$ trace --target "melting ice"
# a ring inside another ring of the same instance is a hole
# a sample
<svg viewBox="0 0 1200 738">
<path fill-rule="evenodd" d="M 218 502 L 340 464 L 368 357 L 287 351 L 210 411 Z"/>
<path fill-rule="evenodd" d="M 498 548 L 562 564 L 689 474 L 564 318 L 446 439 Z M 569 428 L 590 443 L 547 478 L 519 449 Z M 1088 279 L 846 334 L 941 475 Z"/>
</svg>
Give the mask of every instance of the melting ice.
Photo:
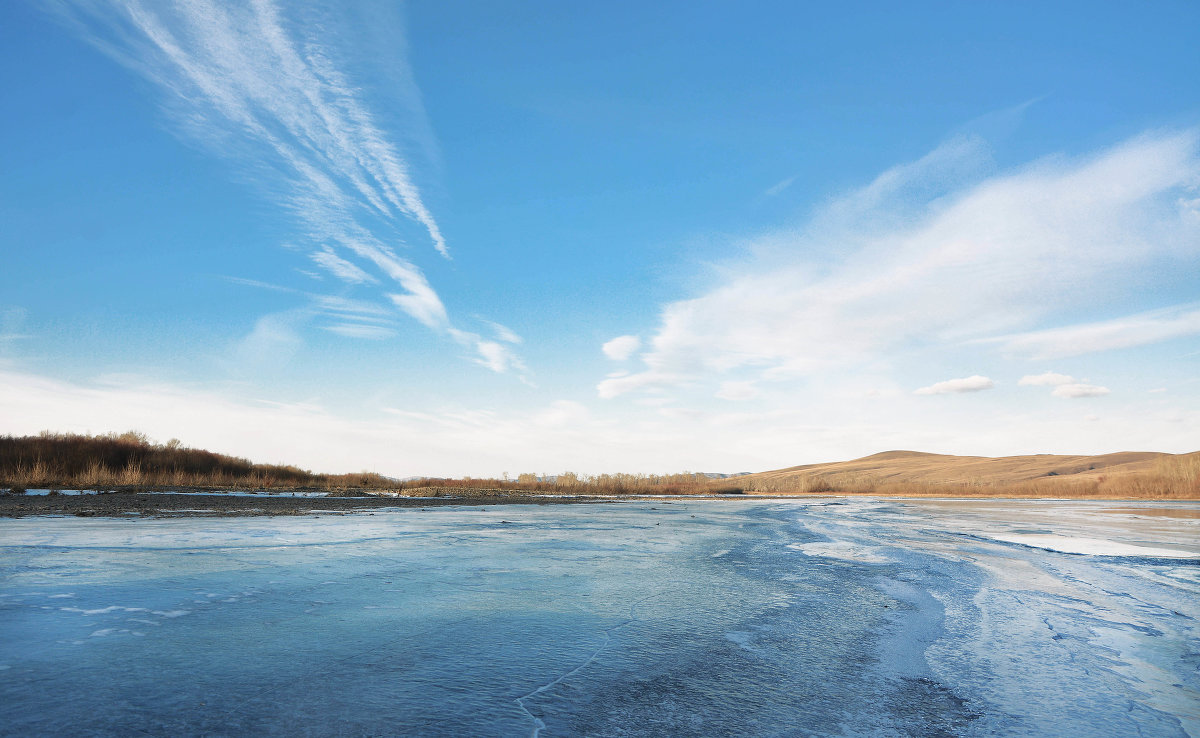
<svg viewBox="0 0 1200 738">
<path fill-rule="evenodd" d="M 299 517 L 119 519 L 31 518 L 0 521 L 0 734 L 305 735 L 827 735 L 1200 736 L 1200 506 L 1190 504 L 903 501 L 871 499 L 784 501 L 654 501 L 621 504 L 442 508 Z"/>
</svg>

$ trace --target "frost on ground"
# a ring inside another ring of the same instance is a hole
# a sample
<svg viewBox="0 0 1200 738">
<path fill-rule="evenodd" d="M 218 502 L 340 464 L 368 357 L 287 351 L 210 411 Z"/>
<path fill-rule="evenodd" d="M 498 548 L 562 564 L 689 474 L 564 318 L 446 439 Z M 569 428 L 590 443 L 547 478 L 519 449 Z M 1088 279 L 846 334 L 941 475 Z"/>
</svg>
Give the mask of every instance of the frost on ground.
<svg viewBox="0 0 1200 738">
<path fill-rule="evenodd" d="M 24 518 L 0 522 L 0 734 L 509 735 L 844 735 L 1200 736 L 1200 521 L 1195 504 L 895 500 L 679 501 L 655 499 L 618 505 L 466 507 L 303 517 L 126 519 Z"/>
</svg>

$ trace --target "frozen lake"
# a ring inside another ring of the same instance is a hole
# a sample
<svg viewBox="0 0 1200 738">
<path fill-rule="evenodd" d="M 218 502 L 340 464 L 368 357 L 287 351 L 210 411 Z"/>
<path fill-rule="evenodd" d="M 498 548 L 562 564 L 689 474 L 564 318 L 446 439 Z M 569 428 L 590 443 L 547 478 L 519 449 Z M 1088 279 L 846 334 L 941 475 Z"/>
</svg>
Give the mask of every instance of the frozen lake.
<svg viewBox="0 0 1200 738">
<path fill-rule="evenodd" d="M 1200 505 L 1029 501 L 826 500 L 793 501 L 647 501 L 602 505 L 467 507 L 299 517 L 130 519 L 32 518 L 0 520 L 0 733 L 7 735 L 459 735 L 1200 736 Z"/>
</svg>

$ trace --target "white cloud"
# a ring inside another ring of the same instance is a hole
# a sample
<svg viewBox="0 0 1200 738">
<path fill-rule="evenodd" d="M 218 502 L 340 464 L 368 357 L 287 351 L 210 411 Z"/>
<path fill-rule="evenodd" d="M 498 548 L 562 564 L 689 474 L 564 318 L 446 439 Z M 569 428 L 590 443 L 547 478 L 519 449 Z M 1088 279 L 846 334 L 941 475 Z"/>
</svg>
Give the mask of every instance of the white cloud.
<svg viewBox="0 0 1200 738">
<path fill-rule="evenodd" d="M 382 340 L 394 337 L 396 335 L 394 330 L 382 326 L 356 323 L 339 323 L 323 326 L 324 330 L 349 338 L 358 338 L 372 340 Z"/>
<path fill-rule="evenodd" d="M 641 347 L 641 342 L 639 337 L 632 335 L 623 335 L 615 338 L 603 344 L 602 349 L 603 353 L 610 359 L 617 361 L 623 361 L 628 359 Z"/>
<path fill-rule="evenodd" d="M 1076 379 L 1068 375 L 1061 374 L 1050 371 L 1039 375 L 1028 375 L 1024 376 L 1019 380 L 1018 384 L 1024 386 L 1055 386 L 1076 383 Z"/>
<path fill-rule="evenodd" d="M 327 271 L 343 281 L 353 284 L 370 283 L 377 284 L 378 280 L 356 265 L 340 257 L 330 247 L 326 246 L 322 249 L 309 255 L 312 260 Z"/>
<path fill-rule="evenodd" d="M 1042 360 L 1061 358 L 1097 352 L 1135 347 L 1192 335 L 1200 334 L 1200 309 L 1193 303 L 1108 320 L 998 337 L 987 341 L 998 343 L 1006 353 Z"/>
<path fill-rule="evenodd" d="M 994 388 L 994 382 L 989 378 L 978 375 L 974 375 L 969 377 L 952 379 L 936 383 L 932 385 L 915 390 L 913 394 L 924 395 L 955 394 L 977 392 Z"/>
<path fill-rule="evenodd" d="M 1096 397 L 1110 394 L 1110 390 L 1105 387 L 1095 385 L 1079 383 L 1071 383 L 1058 385 L 1051 393 L 1056 397 L 1073 399 L 1078 398 Z"/>
<path fill-rule="evenodd" d="M 623 373 L 619 376 L 609 376 L 597 385 L 598 396 L 603 399 L 610 399 L 621 395 L 633 390 L 656 390 L 673 386 L 679 383 L 680 377 L 666 373 L 650 372 L 642 372 L 637 374 L 629 374 Z"/>
<path fill-rule="evenodd" d="M 286 311 L 262 316 L 256 322 L 252 330 L 235 346 L 234 357 L 236 363 L 244 367 L 258 367 L 286 362 L 303 345 L 298 333 L 299 327 L 307 320 L 308 314 L 304 311 Z"/>
<path fill-rule="evenodd" d="M 980 142 L 955 139 L 918 162 L 888 171 L 867 187 L 828 207 L 802 230 L 767 235 L 746 244 L 747 260 L 724 267 L 721 284 L 702 295 L 664 305 L 659 327 L 642 356 L 645 377 L 601 384 L 608 393 L 663 386 L 666 381 L 693 382 L 737 368 L 752 369 L 768 380 L 804 376 L 874 361 L 910 347 L 951 347 L 1003 333 L 1034 329 L 1054 316 L 1111 299 L 1129 282 L 1129 273 L 1169 258 L 1179 264 L 1200 262 L 1200 218 L 1180 204 L 1181 193 L 1200 179 L 1196 131 L 1141 136 L 1085 159 L 1050 158 L 1014 172 L 971 181 L 971 174 L 986 157 Z M 1170 327 L 1152 334 L 1153 340 L 1195 329 L 1200 313 L 1172 317 Z M 1137 328 L 1132 334 L 1146 340 L 1146 331 Z"/>
<path fill-rule="evenodd" d="M 377 77 L 389 82 L 376 91 L 386 96 L 378 107 L 390 116 L 401 116 L 400 135 L 418 139 L 428 126 L 405 53 L 404 28 L 396 9 L 384 4 L 349 11 L 337 5 L 278 4 L 272 0 L 153 2 L 138 0 L 63 0 L 51 7 L 58 17 L 96 47 L 157 87 L 163 105 L 181 133 L 205 144 L 239 168 L 239 175 L 260 182 L 263 191 L 296 220 L 299 241 L 307 241 L 312 261 L 338 279 L 353 284 L 379 284 L 363 265 L 379 269 L 404 290 L 387 294 L 396 307 L 430 329 L 453 337 L 451 321 L 440 298 L 417 265 L 397 255 L 391 246 L 411 225 L 428 236 L 439 254 L 450 256 L 443 236 L 414 179 L 410 162 L 384 130 L 363 89 Z M 353 13 L 365 14 L 373 26 L 387 28 L 388 48 L 367 47 L 354 34 Z M 354 81 L 347 70 L 368 66 L 373 73 Z M 486 348 L 489 367 L 499 366 L 496 352 Z"/>
<path fill-rule="evenodd" d="M 444 238 L 412 179 L 407 163 L 377 124 L 358 90 L 342 69 L 351 50 L 337 48 L 317 36 L 294 17 L 288 18 L 272 0 L 219 4 L 202 0 L 186 3 L 146 3 L 133 0 L 117 3 L 68 0 L 56 7 L 63 18 L 99 49 L 160 87 L 166 95 L 165 102 L 187 132 L 218 148 L 234 145 L 238 156 L 246 154 L 240 145 L 250 142 L 270 150 L 292 176 L 292 184 L 303 194 L 336 192 L 344 197 L 360 197 L 379 215 L 401 214 L 422 224 L 440 252 L 446 253 Z M 326 12 L 321 25 L 336 24 L 336 15 Z M 418 110 L 419 104 L 406 100 L 401 107 Z M 407 61 L 401 58 L 389 61 L 406 66 Z M 415 86 L 403 92 L 415 96 Z"/>
<path fill-rule="evenodd" d="M 766 189 L 763 194 L 768 197 L 774 197 L 780 194 L 791 186 L 796 181 L 797 177 L 795 175 L 790 177 L 786 178 Z"/>
<path fill-rule="evenodd" d="M 514 331 L 506 326 L 497 322 L 483 319 L 483 322 L 491 328 L 497 340 L 514 344 L 519 344 L 523 343 L 523 338 Z"/>
<path fill-rule="evenodd" d="M 511 369 L 524 373 L 527 369 L 521 360 L 509 346 L 498 342 L 485 339 L 476 333 L 450 328 L 449 332 L 456 342 L 473 350 L 476 354 L 472 361 L 497 373 L 504 373 Z M 529 382 L 528 378 L 522 376 L 523 381 Z"/>
<path fill-rule="evenodd" d="M 759 396 L 759 390 L 752 381 L 726 381 L 721 384 L 714 396 L 718 398 L 733 401 L 743 401 L 753 399 Z"/>
</svg>

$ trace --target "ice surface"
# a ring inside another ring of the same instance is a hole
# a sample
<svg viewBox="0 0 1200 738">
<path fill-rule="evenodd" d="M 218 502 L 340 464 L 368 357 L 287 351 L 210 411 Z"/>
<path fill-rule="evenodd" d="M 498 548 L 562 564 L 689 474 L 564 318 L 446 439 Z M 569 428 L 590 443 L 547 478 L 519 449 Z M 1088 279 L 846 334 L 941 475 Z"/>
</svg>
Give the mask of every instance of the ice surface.
<svg viewBox="0 0 1200 738">
<path fill-rule="evenodd" d="M 1081 502 L 829 500 L 654 500 L 616 505 L 466 507 L 293 517 L 103 519 L 53 517 L 0 521 L 0 735 L 459 735 L 1200 736 L 1200 520 L 1198 504 L 1137 505 Z"/>
</svg>

